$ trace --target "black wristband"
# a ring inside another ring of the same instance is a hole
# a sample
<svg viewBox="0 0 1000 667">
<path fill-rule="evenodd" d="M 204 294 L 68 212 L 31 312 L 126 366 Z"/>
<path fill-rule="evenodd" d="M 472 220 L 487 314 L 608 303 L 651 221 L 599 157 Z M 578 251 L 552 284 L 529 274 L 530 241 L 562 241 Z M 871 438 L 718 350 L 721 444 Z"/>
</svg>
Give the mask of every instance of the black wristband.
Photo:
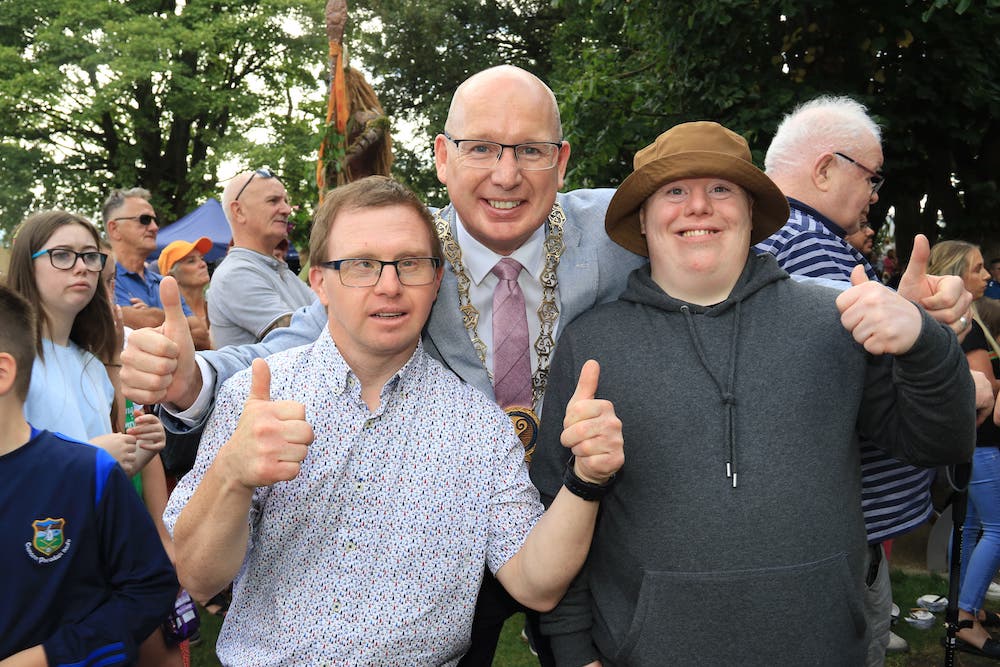
<svg viewBox="0 0 1000 667">
<path fill-rule="evenodd" d="M 615 479 L 614 475 L 603 485 L 588 482 L 580 478 L 574 471 L 575 456 L 571 456 L 568 460 L 564 472 L 562 480 L 564 486 L 573 494 L 586 501 L 598 501 L 602 499 L 611 487 Z"/>
</svg>

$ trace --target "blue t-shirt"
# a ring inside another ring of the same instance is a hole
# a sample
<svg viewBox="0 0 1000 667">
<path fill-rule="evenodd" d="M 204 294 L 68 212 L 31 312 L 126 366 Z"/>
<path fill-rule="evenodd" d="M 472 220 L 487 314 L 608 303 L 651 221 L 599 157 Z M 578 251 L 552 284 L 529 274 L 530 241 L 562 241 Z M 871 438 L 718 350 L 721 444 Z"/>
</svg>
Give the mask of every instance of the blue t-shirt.
<svg viewBox="0 0 1000 667">
<path fill-rule="evenodd" d="M 120 306 L 132 306 L 131 298 L 137 298 L 150 307 L 163 308 L 159 292 L 159 285 L 163 277 L 147 265 L 144 269 L 144 277 L 140 276 L 136 273 L 130 272 L 119 263 L 116 263 L 115 302 Z M 181 296 L 181 305 L 185 316 L 191 316 L 193 313 Z"/>
</svg>

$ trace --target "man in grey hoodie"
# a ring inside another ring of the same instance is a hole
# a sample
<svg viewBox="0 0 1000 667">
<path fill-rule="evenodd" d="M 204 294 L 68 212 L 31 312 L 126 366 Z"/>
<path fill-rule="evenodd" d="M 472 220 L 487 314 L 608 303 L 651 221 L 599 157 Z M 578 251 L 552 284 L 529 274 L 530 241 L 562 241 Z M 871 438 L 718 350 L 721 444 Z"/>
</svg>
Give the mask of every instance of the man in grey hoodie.
<svg viewBox="0 0 1000 667">
<path fill-rule="evenodd" d="M 579 369 L 588 357 L 602 363 L 599 397 L 612 401 L 621 420 L 629 461 L 605 495 L 588 562 L 562 602 L 543 622 L 559 665 L 774 664 L 855 665 L 863 661 L 865 628 L 862 606 L 865 535 L 860 508 L 859 433 L 881 443 L 898 458 L 926 466 L 969 459 L 975 424 L 973 385 L 955 336 L 917 306 L 857 272 L 846 292 L 791 281 L 771 256 L 753 256 L 749 246 L 771 235 L 788 220 L 788 204 L 778 187 L 753 165 L 745 139 L 717 124 L 702 122 L 677 125 L 635 156 L 635 172 L 620 186 L 607 211 L 606 228 L 615 243 L 650 258 L 650 265 L 634 271 L 622 299 L 595 309 L 565 328 L 553 363 L 541 435 L 531 473 L 545 500 L 556 495 L 567 460 L 559 445 L 559 427 Z M 721 642 L 712 619 L 725 608 L 730 630 Z M 824 384 L 821 400 L 813 391 L 819 378 Z"/>
</svg>

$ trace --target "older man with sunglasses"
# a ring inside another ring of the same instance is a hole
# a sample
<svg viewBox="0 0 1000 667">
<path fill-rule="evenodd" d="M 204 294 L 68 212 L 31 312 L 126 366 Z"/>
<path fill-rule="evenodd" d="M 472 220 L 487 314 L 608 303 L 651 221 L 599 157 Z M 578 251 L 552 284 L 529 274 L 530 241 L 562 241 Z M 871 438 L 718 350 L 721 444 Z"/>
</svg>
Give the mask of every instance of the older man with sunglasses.
<svg viewBox="0 0 1000 667">
<path fill-rule="evenodd" d="M 285 187 L 274 173 L 265 168 L 241 173 L 228 182 L 222 196 L 222 205 L 233 234 L 233 247 L 213 275 L 209 289 L 208 308 L 213 337 L 218 346 L 256 343 L 272 330 L 287 326 L 294 311 L 315 301 L 315 295 L 288 267 L 286 263 L 274 256 L 273 249 L 283 240 L 287 239 L 288 221 L 291 211 Z"/>
<path fill-rule="evenodd" d="M 159 293 L 160 276 L 152 265 L 147 265 L 146 260 L 157 248 L 158 219 L 150 201 L 151 195 L 148 190 L 136 187 L 129 189 L 114 189 L 102 206 L 102 218 L 116 261 L 116 268 L 114 301 L 121 307 L 125 325 L 133 329 L 160 326 L 165 320 Z M 186 303 L 182 303 L 196 349 L 211 349 L 208 328 L 191 312 Z"/>
</svg>

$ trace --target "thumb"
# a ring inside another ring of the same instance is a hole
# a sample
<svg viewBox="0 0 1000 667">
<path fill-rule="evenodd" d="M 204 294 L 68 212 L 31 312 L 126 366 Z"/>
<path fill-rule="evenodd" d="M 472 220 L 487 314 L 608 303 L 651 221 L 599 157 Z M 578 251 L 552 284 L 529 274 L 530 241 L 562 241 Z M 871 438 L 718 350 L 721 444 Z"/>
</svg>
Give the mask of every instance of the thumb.
<svg viewBox="0 0 1000 667">
<path fill-rule="evenodd" d="M 850 277 L 852 286 L 862 285 L 870 281 L 863 266 L 860 264 L 853 269 Z"/>
<path fill-rule="evenodd" d="M 165 316 L 164 325 L 164 333 L 173 340 L 178 342 L 172 332 L 184 330 L 190 330 L 181 306 L 179 290 L 175 278 L 169 276 L 163 278 L 160 283 L 160 296 Z"/>
<path fill-rule="evenodd" d="M 913 246 L 909 262 L 903 275 L 908 278 L 921 280 L 926 277 L 930 251 L 928 239 L 923 234 L 919 234 L 914 237 Z"/>
<path fill-rule="evenodd" d="M 590 359 L 583 365 L 575 392 L 569 402 L 571 404 L 578 401 L 592 399 L 595 397 L 598 386 L 600 367 L 597 361 Z"/>
<path fill-rule="evenodd" d="M 270 401 L 270 383 L 271 379 L 269 367 L 266 361 L 260 358 L 256 358 L 252 363 L 251 372 L 251 387 L 248 399 Z"/>
</svg>

